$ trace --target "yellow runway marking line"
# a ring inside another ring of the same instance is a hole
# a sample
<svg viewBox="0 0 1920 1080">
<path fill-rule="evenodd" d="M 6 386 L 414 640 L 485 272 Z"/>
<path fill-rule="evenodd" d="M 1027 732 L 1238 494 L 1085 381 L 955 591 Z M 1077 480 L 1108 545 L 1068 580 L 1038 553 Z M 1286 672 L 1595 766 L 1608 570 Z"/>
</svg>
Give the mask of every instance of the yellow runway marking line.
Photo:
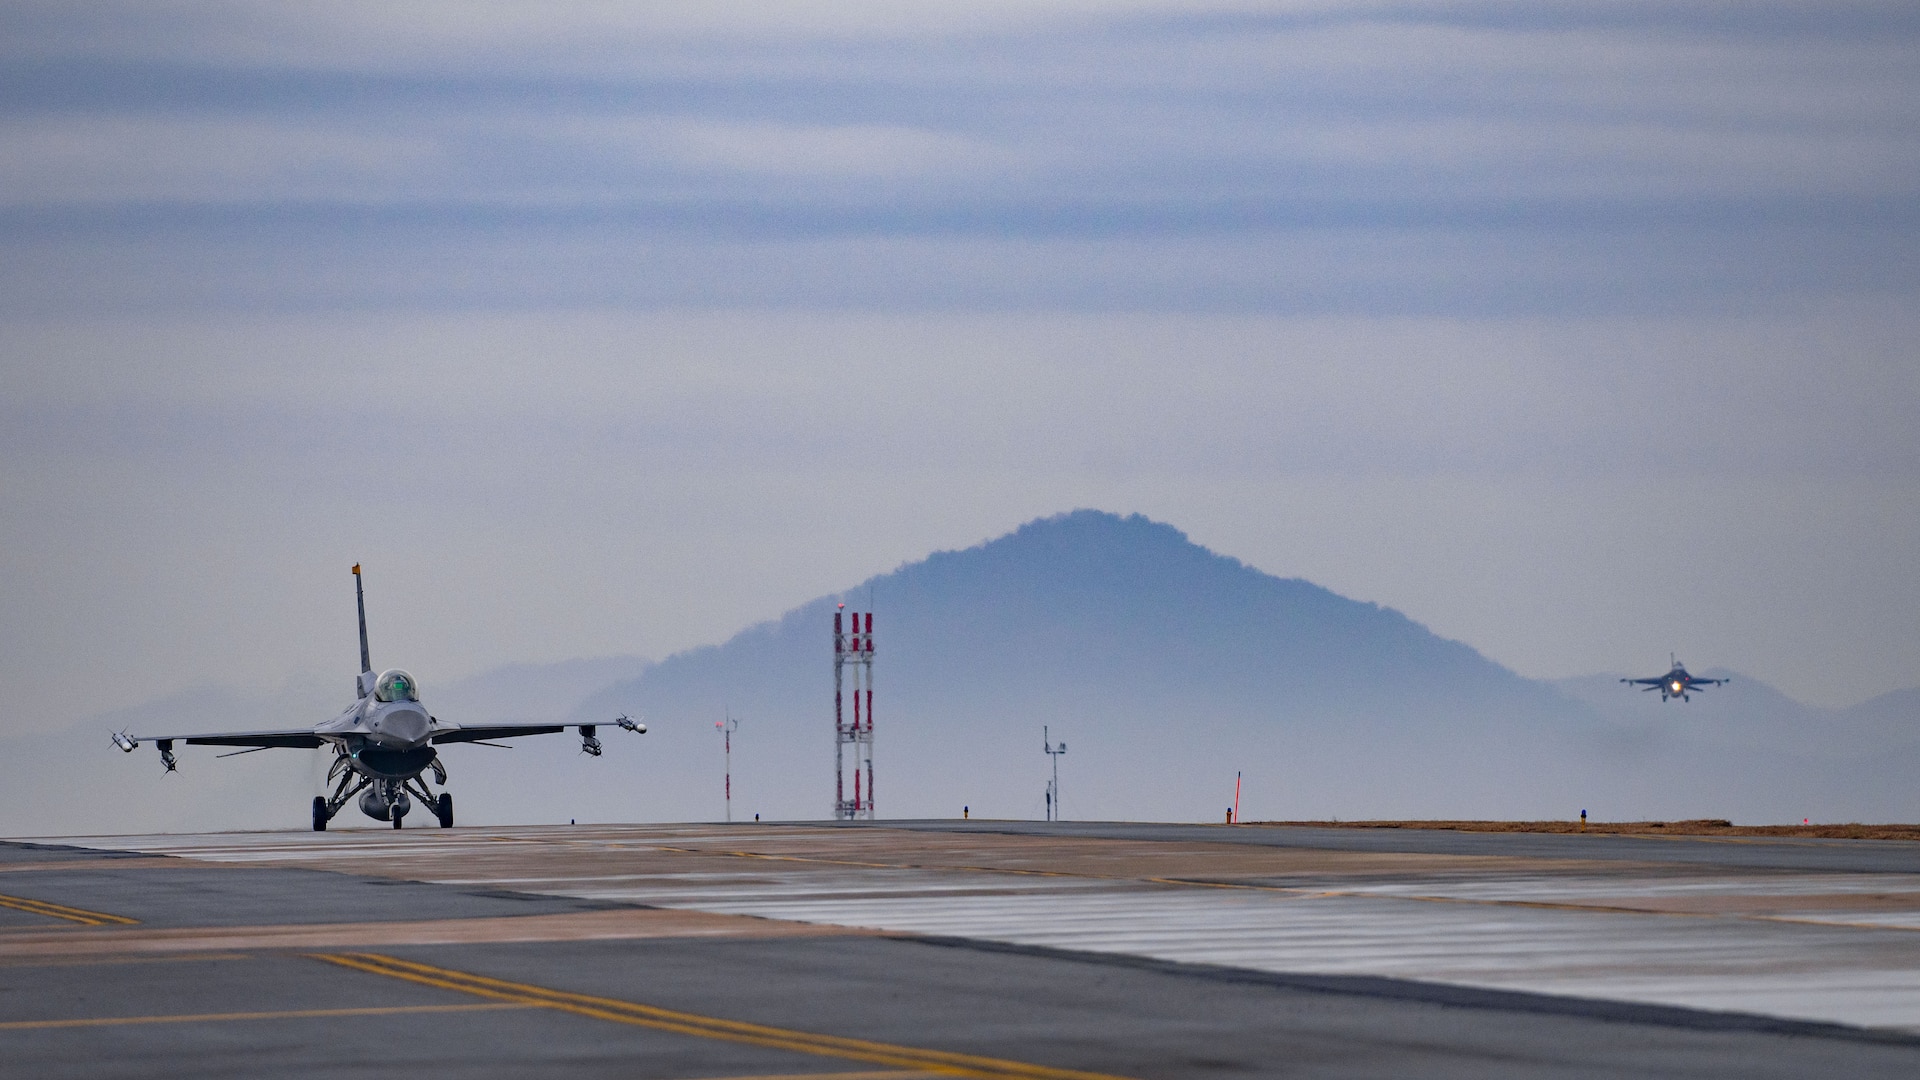
<svg viewBox="0 0 1920 1080">
<path fill-rule="evenodd" d="M 162 1015 L 0 1022 L 0 1030 L 27 1030 L 186 1023 L 200 1023 L 259 1020 L 363 1017 L 393 1015 L 501 1011 L 533 1007 L 521 1004 L 492 1003 L 480 1004 L 404 1006 Z"/>
<path fill-rule="evenodd" d="M 1057 1068 L 1024 1062 L 813 1033 L 671 1010 L 637 1003 L 506 981 L 371 953 L 313 954 L 318 959 L 361 971 L 515 1004 L 535 1005 L 604 1020 L 706 1038 L 947 1075 L 1014 1080 L 1118 1080 L 1111 1075 Z"/>
<path fill-rule="evenodd" d="M 44 901 L 5 895 L 0 895 L 0 907 L 7 908 L 91 926 L 124 925 L 138 925 L 138 920 L 122 916 L 92 911 Z"/>
<path fill-rule="evenodd" d="M 17 873 L 22 872 L 149 868 L 179 868 L 200 865 L 189 860 L 164 856 L 134 858 L 122 857 L 88 858 L 0 865 L 0 873 Z"/>
<path fill-rule="evenodd" d="M 163 952 L 202 952 L 273 949 L 308 950 L 416 945 L 683 938 L 872 936 L 874 932 L 853 928 L 687 910 L 630 908 L 572 913 L 393 922 L 166 928 L 110 928 L 83 935 L 64 927 L 0 931 L 0 962 L 36 957 L 65 958 Z"/>
<path fill-rule="evenodd" d="M 234 952 L 188 952 L 168 955 L 121 955 L 117 956 L 0 958 L 0 968 L 41 967 L 113 966 L 134 964 L 203 962 L 245 960 L 254 959 L 250 954 Z"/>
<path fill-rule="evenodd" d="M 692 1080 L 913 1080 L 941 1075 L 921 1070 L 877 1070 L 873 1071 L 789 1073 L 785 1074 L 761 1074 L 726 1077 L 699 1077 Z"/>
</svg>

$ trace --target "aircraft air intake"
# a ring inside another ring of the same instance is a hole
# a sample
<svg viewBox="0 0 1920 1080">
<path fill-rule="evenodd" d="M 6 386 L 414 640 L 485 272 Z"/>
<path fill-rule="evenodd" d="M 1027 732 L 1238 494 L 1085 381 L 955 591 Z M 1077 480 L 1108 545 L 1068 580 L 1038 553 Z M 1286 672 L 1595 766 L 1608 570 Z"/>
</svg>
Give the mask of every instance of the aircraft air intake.
<svg viewBox="0 0 1920 1080">
<path fill-rule="evenodd" d="M 370 718 L 369 727 L 373 741 L 392 748 L 402 748 L 420 745 L 427 739 L 429 732 L 429 717 L 424 709 L 414 703 L 396 703 L 381 708 Z"/>
</svg>

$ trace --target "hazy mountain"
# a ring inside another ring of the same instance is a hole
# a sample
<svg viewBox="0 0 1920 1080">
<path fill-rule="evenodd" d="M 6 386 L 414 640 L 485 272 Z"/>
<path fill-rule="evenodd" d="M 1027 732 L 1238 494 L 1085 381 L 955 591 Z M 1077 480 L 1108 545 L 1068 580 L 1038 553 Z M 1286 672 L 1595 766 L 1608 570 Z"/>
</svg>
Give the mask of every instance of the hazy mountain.
<svg viewBox="0 0 1920 1080">
<path fill-rule="evenodd" d="M 835 602 L 878 611 L 876 767 L 884 816 L 1040 816 L 1048 760 L 1039 750 L 1042 724 L 1071 747 L 1061 764 L 1064 807 L 1069 816 L 1214 819 L 1231 799 L 1235 771 L 1245 772 L 1244 817 L 1572 817 L 1585 807 L 1599 819 L 1725 817 L 1746 821 L 1910 819 L 1920 815 L 1913 789 L 1916 690 L 1832 714 L 1808 709 L 1747 676 L 1685 703 L 1662 704 L 1605 676 L 1553 685 L 1526 680 L 1389 609 L 1348 600 L 1302 580 L 1276 578 L 1194 545 L 1172 526 L 1083 510 L 1037 522 L 968 551 L 942 552 L 745 631 L 723 645 L 682 653 L 584 703 L 580 719 L 644 710 L 654 727 L 645 756 L 615 762 L 631 784 L 567 793 L 582 817 L 713 818 L 720 813 L 720 741 L 713 725 L 726 709 L 745 718 L 734 744 L 736 815 L 822 817 L 832 800 L 831 620 Z"/>
<path fill-rule="evenodd" d="M 1920 688 L 1911 688 L 1887 693 L 1837 713 L 1838 724 L 1847 732 L 1847 738 L 1860 740 L 1863 744 L 1895 751 L 1908 762 L 1915 763 L 1916 773 L 1920 774 L 1920 718 Z"/>
<path fill-rule="evenodd" d="M 551 720 L 571 712 L 584 698 L 613 684 L 639 678 L 650 666 L 650 661 L 634 656 L 618 656 L 540 664 L 510 664 L 440 687 L 429 687 L 431 708 L 436 715 L 458 722 L 506 722 Z"/>
<path fill-rule="evenodd" d="M 1081 511 L 1043 520 L 970 550 L 940 553 L 746 631 L 723 645 L 678 655 L 586 702 L 581 717 L 642 708 L 654 725 L 647 766 L 638 768 L 626 813 L 646 817 L 713 817 L 719 809 L 719 740 L 712 727 L 726 708 L 744 717 L 735 749 L 736 811 L 783 817 L 822 817 L 832 799 L 831 623 L 835 602 L 877 610 L 877 769 L 882 811 L 891 816 L 941 815 L 1040 816 L 1046 761 L 1040 747 L 1043 724 L 1071 747 L 1062 764 L 1063 802 L 1074 816 L 1212 819 L 1231 801 L 1235 770 L 1247 774 L 1247 815 L 1365 815 L 1572 812 L 1592 713 L 1553 688 L 1520 678 L 1459 643 L 1439 638 L 1394 610 L 1348 600 L 1305 581 L 1273 577 L 1192 544 L 1177 529 L 1142 518 Z"/>
<path fill-rule="evenodd" d="M 1684 704 L 1633 691 L 1608 674 L 1550 684 L 1527 680 L 1387 608 L 1346 599 L 1303 580 L 1274 577 L 1193 544 L 1175 528 L 1142 518 L 1081 511 L 1041 520 L 966 551 L 942 552 L 656 665 L 629 657 L 507 667 L 425 692 L 434 712 L 453 719 L 607 721 L 622 711 L 644 716 L 653 731 L 644 737 L 605 729 L 606 756 L 587 759 L 571 735 L 522 739 L 511 750 L 462 745 L 444 751 L 461 822 L 718 819 L 723 811 L 720 719 L 741 717 L 733 758 L 736 818 L 821 818 L 833 799 L 831 623 L 836 603 L 876 612 L 876 759 L 881 816 L 1040 816 L 1048 763 L 1040 745 L 1043 724 L 1070 747 L 1060 766 L 1068 817 L 1217 820 L 1232 798 L 1236 770 L 1245 774 L 1243 818 L 1563 817 L 1587 807 L 1597 819 L 1728 817 L 1741 821 L 1916 819 L 1920 690 L 1900 691 L 1843 711 L 1809 709 L 1745 674 Z M 216 689 L 178 695 L 43 738 L 8 740 L 0 750 L 0 834 L 303 825 L 324 755 L 278 750 L 221 761 L 197 747 L 183 754 L 181 775 L 162 777 L 149 747 L 129 759 L 106 747 L 108 729 L 243 728 L 326 716 L 344 702 L 328 680 L 256 698 Z"/>
</svg>

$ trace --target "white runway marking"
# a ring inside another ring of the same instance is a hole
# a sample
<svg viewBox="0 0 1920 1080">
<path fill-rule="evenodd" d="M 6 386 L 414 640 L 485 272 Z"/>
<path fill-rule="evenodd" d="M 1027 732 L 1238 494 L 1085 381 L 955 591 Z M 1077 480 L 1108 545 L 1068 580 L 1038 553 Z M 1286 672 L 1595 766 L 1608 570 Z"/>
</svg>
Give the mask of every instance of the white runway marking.
<svg viewBox="0 0 1920 1080">
<path fill-rule="evenodd" d="M 963 868 L 902 868 L 853 865 L 872 855 L 724 859 L 729 851 L 796 835 L 690 826 L 582 829 L 123 837 L 67 842 L 223 862 L 300 864 L 548 894 L 806 922 L 1205 963 L 1274 972 L 1385 976 L 1469 986 L 1738 1011 L 1920 1032 L 1920 875 L 1742 871 L 1696 867 L 1531 873 L 1455 872 L 1286 882 L 1286 889 L 1207 888 L 1112 875 L 1050 875 Z M 1631 901 L 1700 908 L 1649 914 L 1601 910 Z M 485 869 L 511 848 L 513 869 Z M 620 865 L 645 855 L 645 869 Z"/>
<path fill-rule="evenodd" d="M 1304 897 L 1238 892 L 1171 890 L 1155 894 L 839 900 L 819 903 L 750 899 L 703 902 L 701 910 L 1234 966 L 1276 972 L 1388 976 L 1472 986 L 1771 1014 L 1879 1027 L 1920 1027 L 1920 942 L 1901 931 L 1873 931 L 1732 919 L 1450 905 L 1358 896 Z"/>
</svg>

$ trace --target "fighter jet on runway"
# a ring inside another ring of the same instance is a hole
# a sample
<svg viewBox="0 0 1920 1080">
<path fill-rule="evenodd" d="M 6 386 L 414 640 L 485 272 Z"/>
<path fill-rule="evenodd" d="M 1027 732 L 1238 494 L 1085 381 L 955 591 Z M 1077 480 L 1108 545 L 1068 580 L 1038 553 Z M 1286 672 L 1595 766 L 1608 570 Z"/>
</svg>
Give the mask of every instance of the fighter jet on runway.
<svg viewBox="0 0 1920 1080">
<path fill-rule="evenodd" d="M 1646 692 L 1657 688 L 1661 691 L 1663 702 L 1676 697 L 1684 701 L 1690 701 L 1690 693 L 1708 686 L 1720 685 L 1731 681 L 1727 679 L 1708 679 L 1692 676 L 1674 656 L 1670 654 L 1670 671 L 1662 676 L 1636 679 L 1628 678 L 1620 679 L 1622 683 L 1642 686 Z"/>
<path fill-rule="evenodd" d="M 420 704 L 419 689 L 411 674 L 396 668 L 375 675 L 371 668 L 360 565 L 354 565 L 362 670 L 355 683 L 356 702 L 336 718 L 308 728 L 179 736 L 131 736 L 123 732 L 113 734 L 113 744 L 130 753 L 142 742 L 155 742 L 167 773 L 176 770 L 173 743 L 247 747 L 238 754 L 274 747 L 309 748 L 332 746 L 335 756 L 327 780 L 337 784 L 331 796 L 315 796 L 312 806 L 313 830 L 324 831 L 329 820 L 357 793 L 361 811 L 398 829 L 410 808 L 409 791 L 431 809 L 444 829 L 454 824 L 451 794 L 434 794 L 423 776 L 430 769 L 436 784 L 445 786 L 447 773 L 435 750 L 436 745 L 559 732 L 570 726 L 579 728 L 584 753 L 597 757 L 603 752 L 593 724 L 458 725 L 439 720 Z M 619 728 L 644 735 L 647 727 L 623 715 L 611 722 Z"/>
</svg>

